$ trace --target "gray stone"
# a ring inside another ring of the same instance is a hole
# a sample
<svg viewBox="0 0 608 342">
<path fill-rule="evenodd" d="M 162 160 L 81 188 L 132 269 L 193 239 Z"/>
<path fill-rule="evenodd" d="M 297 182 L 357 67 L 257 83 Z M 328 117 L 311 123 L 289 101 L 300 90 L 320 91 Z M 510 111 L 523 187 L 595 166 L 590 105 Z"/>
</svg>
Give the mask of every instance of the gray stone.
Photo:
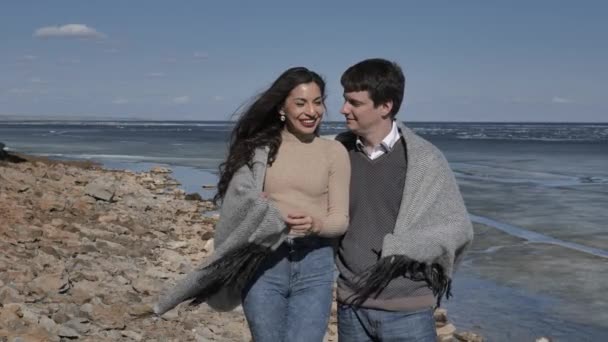
<svg viewBox="0 0 608 342">
<path fill-rule="evenodd" d="M 79 317 L 75 318 L 74 318 L 63 324 L 63 326 L 70 328 L 76 331 L 81 334 L 85 334 L 89 332 L 90 330 L 90 325 L 88 319 Z"/>
<path fill-rule="evenodd" d="M 85 193 L 90 196 L 96 199 L 101 200 L 108 202 L 111 202 L 113 198 L 116 191 L 116 186 L 113 180 L 108 179 L 104 178 L 98 178 L 89 183 L 85 188 Z"/>
<path fill-rule="evenodd" d="M 127 330 L 121 331 L 121 333 L 122 336 L 130 338 L 136 341 L 141 341 L 143 338 L 142 334 L 138 333 L 134 331 Z"/>
<path fill-rule="evenodd" d="M 59 327 L 59 329 L 57 335 L 61 337 L 72 338 L 77 338 L 81 336 L 77 331 L 65 325 L 63 325 Z"/>
</svg>

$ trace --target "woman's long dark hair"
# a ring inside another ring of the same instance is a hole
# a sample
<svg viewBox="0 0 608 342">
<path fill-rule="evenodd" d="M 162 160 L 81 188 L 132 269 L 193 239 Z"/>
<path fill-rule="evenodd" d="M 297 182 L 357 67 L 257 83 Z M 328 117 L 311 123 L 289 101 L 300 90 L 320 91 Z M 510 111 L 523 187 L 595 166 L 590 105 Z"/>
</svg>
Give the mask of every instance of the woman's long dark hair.
<svg viewBox="0 0 608 342">
<path fill-rule="evenodd" d="M 322 97 L 325 98 L 325 83 L 320 75 L 304 67 L 295 67 L 287 70 L 280 75 L 269 88 L 258 96 L 253 103 L 242 111 L 231 134 L 229 150 L 226 161 L 221 164 L 219 168 L 220 175 L 216 194 L 213 199 L 214 203 L 218 203 L 223 199 L 232 178 L 236 171 L 245 164 L 250 165 L 256 148 L 266 146 L 270 147 L 269 156 L 269 164 L 273 162 L 281 142 L 281 132 L 285 123 L 280 120 L 279 110 L 292 90 L 299 85 L 314 82 L 320 89 Z"/>
</svg>

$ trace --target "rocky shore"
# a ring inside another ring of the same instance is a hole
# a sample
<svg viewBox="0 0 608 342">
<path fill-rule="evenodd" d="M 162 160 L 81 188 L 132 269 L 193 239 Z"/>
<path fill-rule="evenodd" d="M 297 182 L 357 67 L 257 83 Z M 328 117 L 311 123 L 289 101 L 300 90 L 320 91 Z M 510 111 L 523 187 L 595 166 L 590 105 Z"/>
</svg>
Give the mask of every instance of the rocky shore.
<svg viewBox="0 0 608 342">
<path fill-rule="evenodd" d="M 157 167 L 148 172 L 110 171 L 88 162 L 55 161 L 41 158 L 3 154 L 0 163 L 0 288 L 0 341 L 219 341 L 251 341 L 242 310 L 219 314 L 204 305 L 196 307 L 182 305 L 161 317 L 150 316 L 151 305 L 161 290 L 200 263 L 212 250 L 213 228 L 216 218 L 203 213 L 215 210 L 211 203 L 186 194 L 181 190 L 168 169 Z M 448 322 L 446 312 L 438 309 L 436 319 L 440 341 L 482 341 L 478 335 L 459 332 Z M 337 341 L 335 306 L 326 337 L 326 341 Z"/>
</svg>

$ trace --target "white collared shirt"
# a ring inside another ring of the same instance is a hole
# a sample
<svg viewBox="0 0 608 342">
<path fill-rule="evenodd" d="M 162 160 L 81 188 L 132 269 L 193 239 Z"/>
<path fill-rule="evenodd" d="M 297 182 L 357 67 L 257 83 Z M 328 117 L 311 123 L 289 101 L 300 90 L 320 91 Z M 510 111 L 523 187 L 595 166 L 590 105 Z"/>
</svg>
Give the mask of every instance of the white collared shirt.
<svg viewBox="0 0 608 342">
<path fill-rule="evenodd" d="M 372 160 L 376 159 L 386 153 L 390 152 L 394 146 L 400 139 L 401 137 L 398 130 L 397 125 L 395 121 L 393 121 L 391 130 L 387 136 L 382 140 L 380 144 L 371 148 L 365 146 L 360 137 L 357 137 L 356 144 L 358 149 L 365 152 L 368 157 Z"/>
</svg>

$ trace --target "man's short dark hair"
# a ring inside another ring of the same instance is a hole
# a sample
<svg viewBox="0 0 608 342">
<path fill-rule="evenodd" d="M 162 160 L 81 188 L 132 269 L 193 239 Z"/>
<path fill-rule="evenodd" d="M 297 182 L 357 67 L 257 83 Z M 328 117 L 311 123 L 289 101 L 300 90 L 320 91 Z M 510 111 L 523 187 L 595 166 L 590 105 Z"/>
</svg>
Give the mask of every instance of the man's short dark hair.
<svg viewBox="0 0 608 342">
<path fill-rule="evenodd" d="M 393 105 L 390 114 L 393 119 L 398 112 L 403 100 L 405 85 L 405 77 L 400 66 L 396 63 L 383 59 L 375 58 L 362 61 L 348 68 L 343 74 L 341 78 L 341 83 L 345 92 L 368 91 L 369 95 L 375 106 L 392 101 Z"/>
</svg>

